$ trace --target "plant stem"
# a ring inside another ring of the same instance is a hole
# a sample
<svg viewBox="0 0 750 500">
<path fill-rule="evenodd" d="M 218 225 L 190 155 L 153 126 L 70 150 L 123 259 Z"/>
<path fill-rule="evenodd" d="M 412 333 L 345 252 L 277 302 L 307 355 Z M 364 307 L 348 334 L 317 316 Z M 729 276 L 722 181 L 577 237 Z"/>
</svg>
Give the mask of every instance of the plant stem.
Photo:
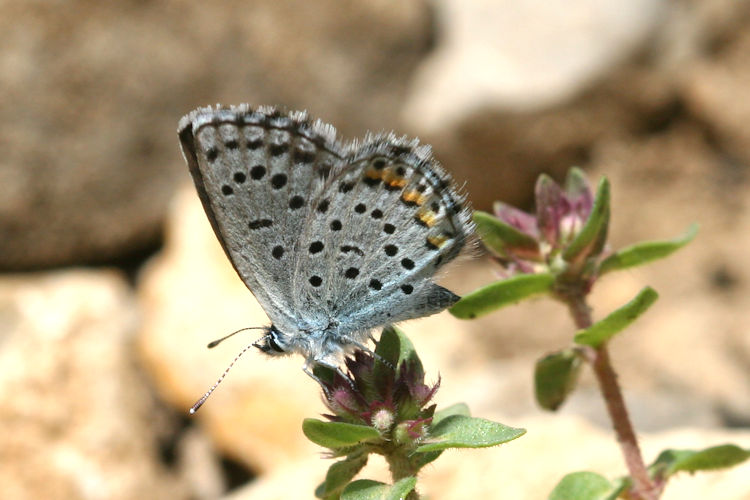
<svg viewBox="0 0 750 500">
<path fill-rule="evenodd" d="M 394 483 L 406 477 L 416 476 L 418 471 L 408 457 L 404 455 L 401 449 L 397 449 L 389 453 L 384 453 L 384 456 L 389 466 L 392 479 Z M 405 498 L 405 500 L 420 500 L 420 496 L 415 488 Z"/>
<path fill-rule="evenodd" d="M 628 414 L 624 399 L 611 363 L 606 343 L 597 349 L 591 348 L 586 348 L 586 356 L 591 364 L 600 387 L 609 415 L 634 486 L 631 495 L 634 500 L 657 500 L 661 494 L 661 487 L 653 483 L 649 477 L 633 427 Z M 592 325 L 591 310 L 583 297 L 568 298 L 567 302 L 575 323 L 579 329 L 587 328 Z"/>
</svg>

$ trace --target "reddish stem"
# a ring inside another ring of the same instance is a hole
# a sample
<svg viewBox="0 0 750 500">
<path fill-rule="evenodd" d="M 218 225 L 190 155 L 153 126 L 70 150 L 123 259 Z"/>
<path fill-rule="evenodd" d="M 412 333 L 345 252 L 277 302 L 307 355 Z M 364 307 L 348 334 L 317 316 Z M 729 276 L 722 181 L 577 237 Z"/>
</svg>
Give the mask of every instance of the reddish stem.
<svg viewBox="0 0 750 500">
<path fill-rule="evenodd" d="M 617 376 L 611 364 L 606 344 L 596 349 L 590 347 L 585 349 L 586 357 L 591 364 L 598 382 L 615 432 L 628 469 L 633 482 L 632 499 L 637 500 L 657 500 L 661 495 L 662 486 L 651 481 L 649 477 L 627 409 L 617 380 Z M 580 329 L 586 328 L 592 325 L 591 312 L 583 297 L 566 300 L 576 325 Z"/>
</svg>

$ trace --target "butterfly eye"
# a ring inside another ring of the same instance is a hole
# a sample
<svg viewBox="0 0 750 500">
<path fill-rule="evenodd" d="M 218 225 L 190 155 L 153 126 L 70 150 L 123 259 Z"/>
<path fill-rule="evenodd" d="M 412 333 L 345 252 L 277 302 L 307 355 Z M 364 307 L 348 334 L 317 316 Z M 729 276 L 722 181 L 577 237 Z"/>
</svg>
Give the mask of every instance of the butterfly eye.
<svg viewBox="0 0 750 500">
<path fill-rule="evenodd" d="M 285 352 L 283 348 L 277 343 L 275 336 L 275 332 L 271 332 L 271 333 L 268 338 L 268 344 L 271 349 L 279 353 L 281 353 Z"/>
</svg>

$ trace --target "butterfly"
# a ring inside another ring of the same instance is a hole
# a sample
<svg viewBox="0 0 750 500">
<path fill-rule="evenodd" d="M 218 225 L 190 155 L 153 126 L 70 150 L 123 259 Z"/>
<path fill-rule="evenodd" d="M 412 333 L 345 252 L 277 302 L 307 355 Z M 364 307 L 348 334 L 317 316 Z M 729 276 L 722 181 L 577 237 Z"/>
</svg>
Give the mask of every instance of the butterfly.
<svg viewBox="0 0 750 500">
<path fill-rule="evenodd" d="M 469 210 L 450 177 L 433 158 L 430 146 L 392 134 L 368 134 L 362 141 L 343 142 L 332 126 L 310 118 L 306 112 L 285 113 L 275 108 L 242 106 L 198 108 L 180 119 L 178 131 L 181 147 L 201 201 L 215 233 L 239 276 L 257 299 L 272 322 L 253 345 L 270 356 L 298 353 L 304 357 L 306 373 L 318 364 L 337 368 L 342 355 L 366 342 L 371 331 L 380 326 L 434 314 L 454 304 L 460 297 L 432 281 L 437 271 L 458 255 L 473 231 Z"/>
</svg>

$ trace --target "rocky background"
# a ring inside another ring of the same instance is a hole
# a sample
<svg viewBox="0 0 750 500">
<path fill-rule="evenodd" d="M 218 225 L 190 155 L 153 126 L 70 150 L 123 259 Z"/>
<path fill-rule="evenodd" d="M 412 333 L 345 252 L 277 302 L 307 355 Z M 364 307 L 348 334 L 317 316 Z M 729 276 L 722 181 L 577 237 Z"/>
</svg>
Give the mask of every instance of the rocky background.
<svg viewBox="0 0 750 500">
<path fill-rule="evenodd" d="M 206 2 L 129 0 L 118 2 L 0 0 L 0 8 L 0 395 L 0 481 L 3 499 L 309 499 L 329 464 L 301 434 L 301 419 L 324 412 L 316 386 L 301 372 L 299 359 L 272 361 L 248 353 L 195 418 L 186 411 L 249 340 L 241 335 L 208 352 L 205 343 L 237 328 L 265 324 L 266 318 L 224 258 L 201 209 L 179 151 L 175 128 L 180 116 L 201 104 L 251 102 L 307 109 L 352 138 L 369 130 L 392 129 L 421 137 L 470 192 L 475 207 L 487 209 L 495 198 L 529 208 L 531 188 L 540 171 L 561 179 L 569 165 L 580 165 L 595 178 L 606 174 L 613 183 L 611 241 L 616 248 L 639 240 L 676 237 L 694 220 L 702 224 L 699 238 L 673 258 L 607 278 L 597 285 L 592 301 L 598 318 L 624 303 L 648 283 L 662 294 L 657 304 L 611 347 L 648 462 L 663 448 L 689 448 L 731 442 L 750 447 L 750 211 L 750 2 L 738 0 L 574 0 L 551 2 L 504 0 L 361 0 L 357 2 L 271 0 Z M 532 402 L 531 376 L 534 359 L 567 344 L 574 330 L 561 305 L 537 300 L 509 308 L 480 321 L 463 322 L 444 314 L 404 325 L 433 377 L 443 376 L 438 404 L 466 401 L 475 414 L 529 430 L 525 437 L 497 449 L 447 452 L 425 472 L 420 488 L 433 499 L 484 498 L 542 500 L 565 472 L 589 468 L 615 477 L 625 471 L 592 379 L 585 375 L 581 387 L 558 414 L 543 413 Z M 750 499 L 750 464 L 724 472 L 676 478 L 668 487 L 664 499 Z M 456 264 L 443 281 L 463 294 L 494 279 L 493 265 L 479 255 Z M 386 478 L 383 464 L 372 463 L 364 476 Z"/>
</svg>

